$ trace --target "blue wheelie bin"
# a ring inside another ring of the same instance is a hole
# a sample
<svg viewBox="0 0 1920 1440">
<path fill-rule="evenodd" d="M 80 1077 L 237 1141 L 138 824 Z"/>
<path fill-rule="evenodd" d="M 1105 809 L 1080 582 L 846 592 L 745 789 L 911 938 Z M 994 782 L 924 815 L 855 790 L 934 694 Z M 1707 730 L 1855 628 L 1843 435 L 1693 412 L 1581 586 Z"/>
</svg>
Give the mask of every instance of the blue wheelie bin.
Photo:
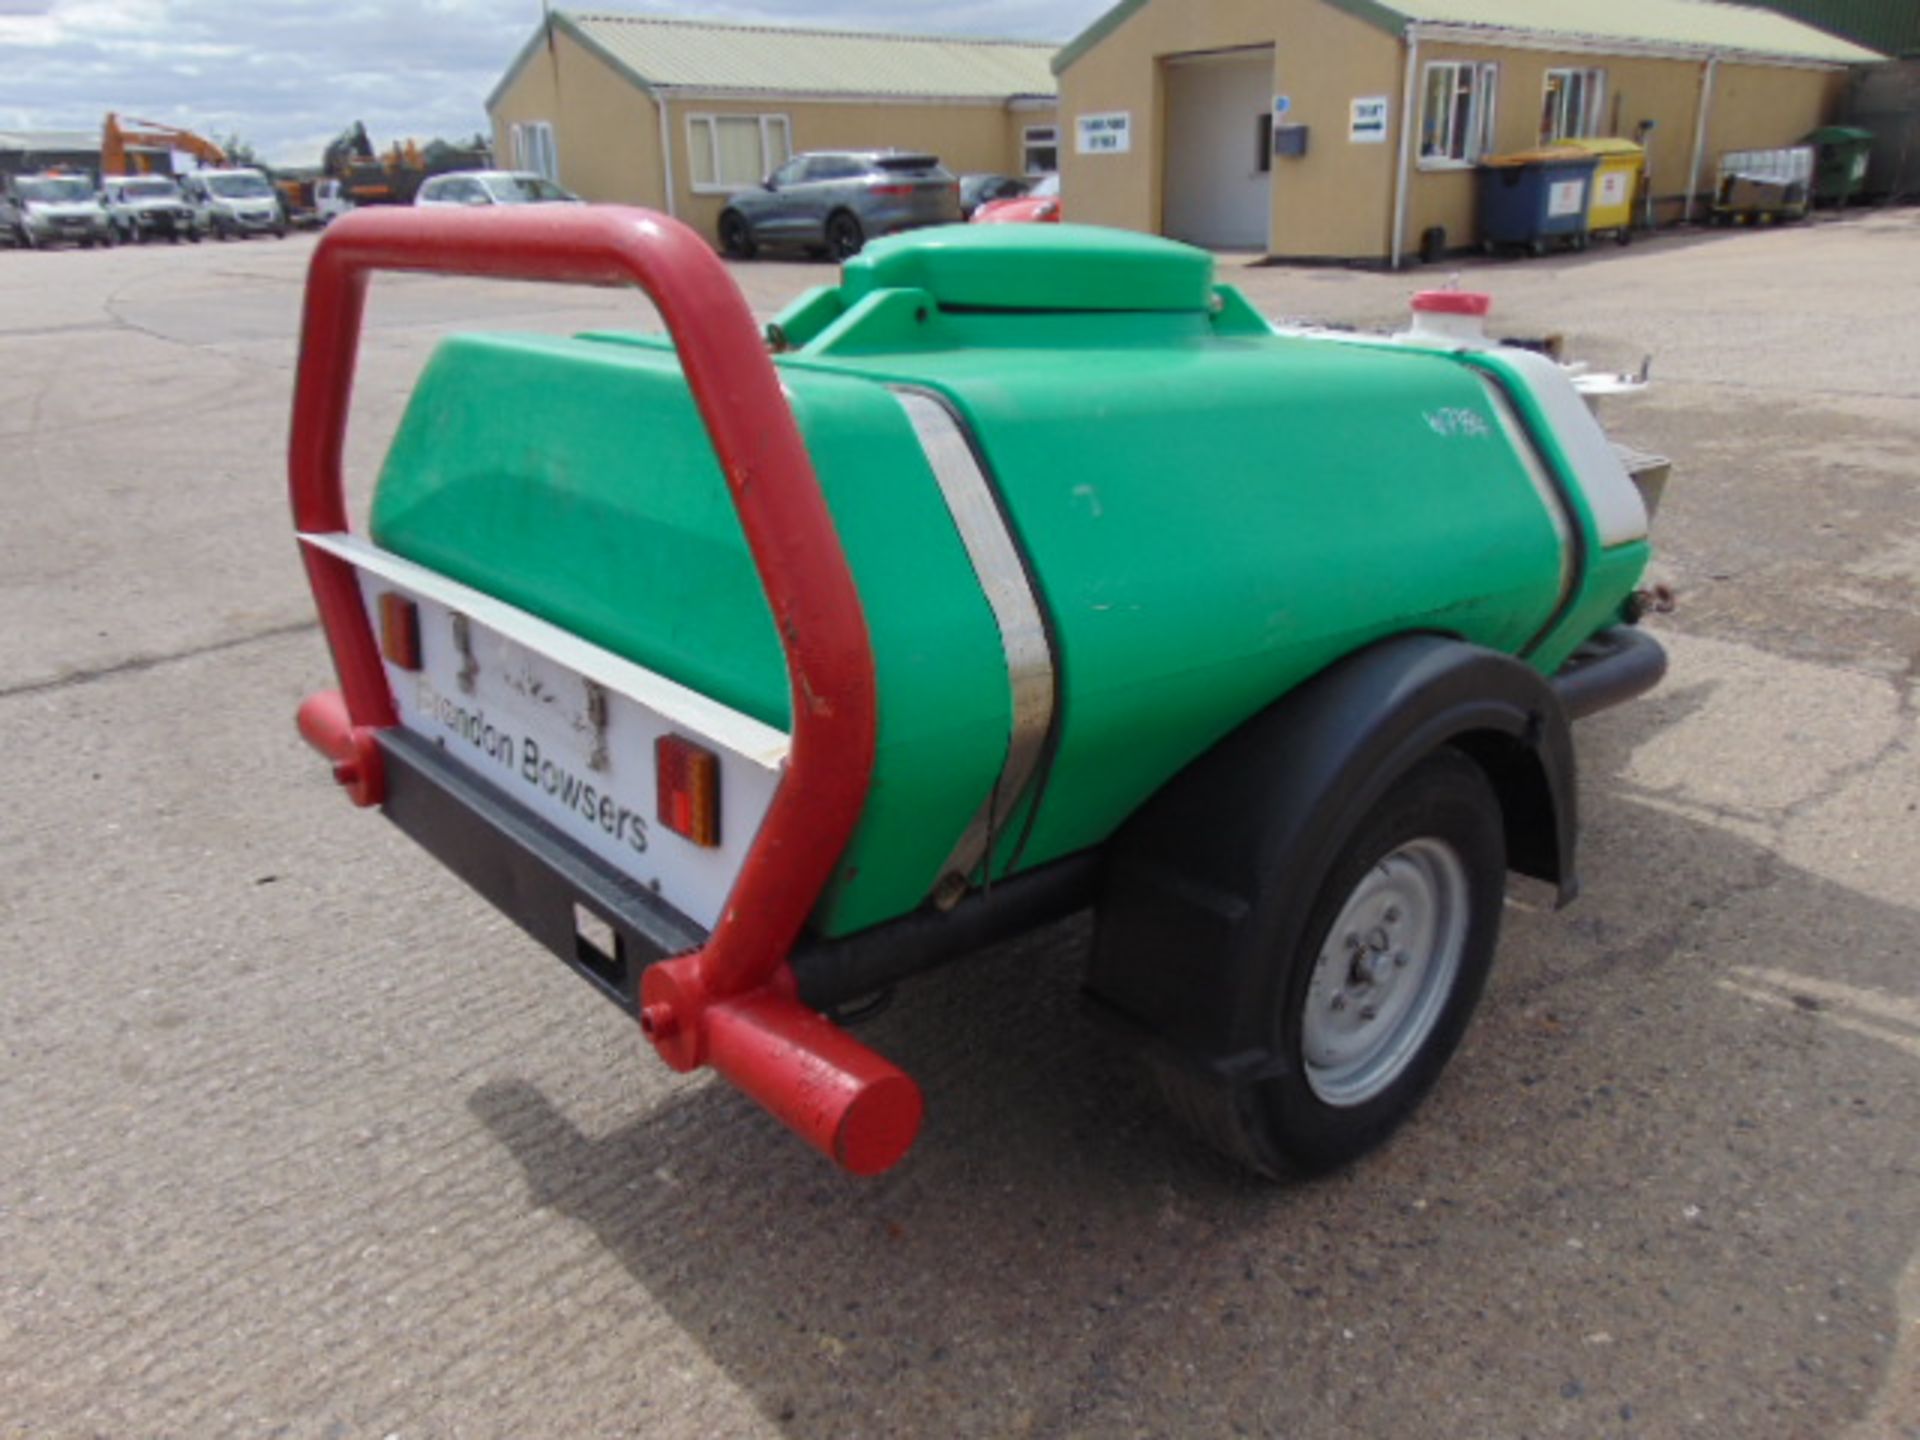
<svg viewBox="0 0 1920 1440">
<path fill-rule="evenodd" d="M 1594 173 L 1601 157 L 1591 153 L 1559 148 L 1543 148 L 1484 158 L 1478 164 L 1477 225 L 1482 248 L 1490 253 L 1501 247 L 1521 246 L 1538 256 L 1558 241 L 1576 249 L 1585 249 L 1590 239 L 1589 215 Z"/>
</svg>

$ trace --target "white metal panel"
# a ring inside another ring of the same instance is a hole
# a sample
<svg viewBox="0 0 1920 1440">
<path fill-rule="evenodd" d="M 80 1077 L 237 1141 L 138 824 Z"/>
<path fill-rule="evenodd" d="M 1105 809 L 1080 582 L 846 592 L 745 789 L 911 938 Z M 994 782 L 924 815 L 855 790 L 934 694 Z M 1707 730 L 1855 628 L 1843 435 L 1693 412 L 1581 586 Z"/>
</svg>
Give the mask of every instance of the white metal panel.
<svg viewBox="0 0 1920 1440">
<path fill-rule="evenodd" d="M 777 789 L 788 750 L 787 736 L 506 604 L 348 535 L 302 535 L 303 542 L 355 564 L 370 619 L 378 633 L 380 595 L 396 592 L 417 606 L 421 667 L 417 671 L 384 664 L 401 724 L 477 776 L 704 927 L 713 928 Z M 698 846 L 659 822 L 655 745 L 665 734 L 693 739 L 716 751 L 720 761 L 718 846 Z"/>
<path fill-rule="evenodd" d="M 1498 352 L 1502 361 L 1518 370 L 1528 382 L 1528 387 L 1566 455 L 1593 514 L 1599 543 L 1604 548 L 1647 538 L 1649 531 L 1649 518 L 1641 496 L 1601 426 L 1561 365 L 1544 355 L 1513 347 L 1504 347 Z"/>
<path fill-rule="evenodd" d="M 302 533 L 302 542 L 458 611 L 493 630 L 554 658 L 565 667 L 633 698 L 689 731 L 705 736 L 760 768 L 775 771 L 785 763 L 790 743 L 786 734 L 513 606 L 347 533 Z"/>
</svg>

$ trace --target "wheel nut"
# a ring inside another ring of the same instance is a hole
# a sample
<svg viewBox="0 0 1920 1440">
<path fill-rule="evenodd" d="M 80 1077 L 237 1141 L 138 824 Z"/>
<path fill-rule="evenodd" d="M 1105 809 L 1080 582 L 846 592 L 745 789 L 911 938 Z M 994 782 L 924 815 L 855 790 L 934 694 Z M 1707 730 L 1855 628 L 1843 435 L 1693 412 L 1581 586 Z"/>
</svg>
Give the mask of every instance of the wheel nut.
<svg viewBox="0 0 1920 1440">
<path fill-rule="evenodd" d="M 1336 993 L 1333 997 L 1330 1003 L 1330 1008 L 1336 1012 L 1343 1011 L 1346 1007 L 1346 998 L 1344 994 Z"/>
<path fill-rule="evenodd" d="M 1396 968 L 1403 969 L 1409 965 L 1410 961 L 1410 957 L 1407 952 L 1401 951 L 1394 956 L 1394 963 Z"/>
<path fill-rule="evenodd" d="M 1376 927 L 1368 939 L 1368 947 L 1376 953 L 1385 953 L 1390 947 L 1390 938 L 1383 927 Z"/>
<path fill-rule="evenodd" d="M 1389 905 L 1383 913 L 1383 920 L 1390 925 L 1398 923 L 1401 917 L 1401 913 L 1397 906 Z"/>
<path fill-rule="evenodd" d="M 1360 1012 L 1360 1017 L 1362 1021 L 1371 1021 L 1375 1019 L 1378 1013 L 1376 1007 L 1369 1005 L 1362 1008 Z"/>
</svg>

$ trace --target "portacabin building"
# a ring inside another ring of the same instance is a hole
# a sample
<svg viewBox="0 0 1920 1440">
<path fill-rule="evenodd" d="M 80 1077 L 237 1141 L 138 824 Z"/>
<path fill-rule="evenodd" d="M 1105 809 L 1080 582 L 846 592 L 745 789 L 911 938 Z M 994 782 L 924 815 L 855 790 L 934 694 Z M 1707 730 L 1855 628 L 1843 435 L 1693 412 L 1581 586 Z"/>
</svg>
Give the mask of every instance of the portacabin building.
<svg viewBox="0 0 1920 1440">
<path fill-rule="evenodd" d="M 1284 258 L 1398 263 L 1411 255 L 1457 249 L 1474 242 L 1475 168 L 1480 158 L 1580 136 L 1642 139 L 1657 219 L 1686 217 L 1709 198 L 1720 153 L 1788 145 L 1835 117 L 1852 68 L 1883 59 L 1878 53 L 1775 11 L 1708 0 L 1123 0 L 1058 53 L 1061 176 L 1068 218 L 1158 233 L 1214 248 L 1250 250 Z"/>
<path fill-rule="evenodd" d="M 558 10 L 545 17 L 486 101 L 500 163 L 545 174 L 589 200 L 640 204 L 668 212 L 711 237 L 726 194 L 760 182 L 794 152 L 898 148 L 935 154 L 954 172 L 1045 173 L 1055 170 L 1059 143 L 1052 43 L 915 36 Z"/>
</svg>

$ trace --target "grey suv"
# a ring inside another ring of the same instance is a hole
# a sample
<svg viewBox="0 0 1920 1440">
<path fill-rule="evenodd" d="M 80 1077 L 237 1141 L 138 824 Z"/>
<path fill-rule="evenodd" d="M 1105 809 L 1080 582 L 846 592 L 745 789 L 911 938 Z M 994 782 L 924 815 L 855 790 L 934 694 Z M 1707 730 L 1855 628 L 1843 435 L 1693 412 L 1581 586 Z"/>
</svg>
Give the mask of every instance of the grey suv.
<svg viewBox="0 0 1920 1440">
<path fill-rule="evenodd" d="M 731 195 L 718 221 L 718 236 L 723 251 L 735 258 L 748 259 L 763 245 L 792 245 L 825 252 L 840 260 L 858 253 L 867 240 L 924 226 L 961 222 L 958 182 L 933 155 L 896 152 L 815 152 L 795 156 L 775 170 L 762 186 Z"/>
</svg>

